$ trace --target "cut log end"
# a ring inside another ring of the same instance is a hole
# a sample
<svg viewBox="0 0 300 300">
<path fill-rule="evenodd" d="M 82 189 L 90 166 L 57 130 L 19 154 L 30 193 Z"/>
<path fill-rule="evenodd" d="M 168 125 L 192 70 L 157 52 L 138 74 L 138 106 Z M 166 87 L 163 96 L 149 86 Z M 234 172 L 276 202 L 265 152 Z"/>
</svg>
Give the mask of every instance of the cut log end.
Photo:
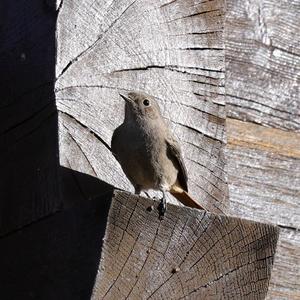
<svg viewBox="0 0 300 300">
<path fill-rule="evenodd" d="M 278 228 L 271 225 L 263 224 L 226 216 L 220 216 L 199 210 L 169 205 L 164 219 L 160 221 L 157 209 L 148 210 L 153 204 L 153 200 L 135 196 L 125 192 L 116 192 L 109 213 L 105 239 L 99 269 L 94 288 L 92 299 L 205 299 L 217 297 L 235 299 L 243 299 L 252 295 L 255 299 L 264 299 L 266 295 L 279 232 Z"/>
</svg>

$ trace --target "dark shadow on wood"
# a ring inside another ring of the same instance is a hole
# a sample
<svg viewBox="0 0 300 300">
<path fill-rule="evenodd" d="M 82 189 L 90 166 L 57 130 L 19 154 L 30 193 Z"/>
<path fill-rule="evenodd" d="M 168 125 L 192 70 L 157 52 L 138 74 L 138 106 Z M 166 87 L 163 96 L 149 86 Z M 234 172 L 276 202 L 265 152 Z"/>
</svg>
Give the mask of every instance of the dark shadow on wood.
<svg viewBox="0 0 300 300">
<path fill-rule="evenodd" d="M 114 188 L 113 186 L 95 177 L 84 174 L 65 167 L 60 166 L 60 175 L 61 183 L 60 183 L 64 208 L 68 209 L 69 208 L 78 205 L 83 202 L 97 198 L 108 193 L 112 193 Z"/>
<path fill-rule="evenodd" d="M 62 206 L 58 185 L 58 126 L 54 90 L 56 55 L 55 36 L 57 13 L 55 0 L 42 1 L 38 0 L 29 1 L 25 0 L 16 1 L 2 0 L 0 6 L 0 92 L 1 98 L 0 109 L 0 235 L 5 234 L 50 214 L 58 210 Z"/>
<path fill-rule="evenodd" d="M 81 300 L 90 299 L 101 255 L 102 243 L 104 237 L 108 213 L 113 191 L 113 187 L 91 176 L 62 167 L 60 171 L 63 185 L 63 197 L 67 206 L 65 210 L 43 219 L 25 227 L 0 239 L 0 298 L 4 300 L 25 299 L 34 299 L 53 300 L 57 299 L 72 300 Z"/>
</svg>

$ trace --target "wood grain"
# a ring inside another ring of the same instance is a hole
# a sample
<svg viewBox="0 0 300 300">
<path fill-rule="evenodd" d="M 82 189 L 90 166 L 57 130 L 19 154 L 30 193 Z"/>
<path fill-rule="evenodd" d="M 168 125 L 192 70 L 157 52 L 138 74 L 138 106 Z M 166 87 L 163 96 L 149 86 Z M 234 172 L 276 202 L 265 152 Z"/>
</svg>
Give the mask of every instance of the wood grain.
<svg viewBox="0 0 300 300">
<path fill-rule="evenodd" d="M 156 97 L 165 117 L 179 140 L 183 150 L 189 178 L 189 192 L 208 210 L 220 213 L 225 212 L 228 204 L 226 176 L 224 170 L 225 115 L 224 92 L 224 55 L 223 38 L 224 0 L 204 1 L 140 1 L 70 1 L 64 0 L 60 8 L 57 27 L 56 101 L 60 114 L 60 149 L 61 164 L 98 177 L 108 183 L 124 189 L 133 191 L 132 187 L 110 151 L 110 142 L 113 131 L 123 120 L 124 104 L 118 92 L 133 90 L 142 90 Z M 177 201 L 169 195 L 168 201 Z"/>
<path fill-rule="evenodd" d="M 298 33 L 300 25 L 300 0 L 252 0 L 248 1 L 238 0 L 228 0 L 225 31 L 226 57 L 226 88 L 228 111 L 230 117 L 287 130 L 300 131 L 300 105 L 299 96 L 300 76 L 300 37 Z"/>
<path fill-rule="evenodd" d="M 232 215 L 259 221 L 277 223 L 282 229 L 267 299 L 277 300 L 286 299 L 299 299 L 300 291 L 299 268 L 295 267 L 300 264 L 299 228 L 300 212 L 300 187 L 299 133 L 300 123 L 299 78 L 300 63 L 299 54 L 300 39 L 298 34 L 300 23 L 300 1 L 274 0 L 251 1 L 228 0 L 225 26 L 226 70 L 226 101 L 228 112 L 227 126 L 228 146 L 226 150 L 226 156 L 228 163 L 228 178 Z M 238 119 L 245 122 L 240 122 L 232 119 Z"/>
<path fill-rule="evenodd" d="M 269 289 L 267 296 L 267 300 L 280 299 L 298 300 L 300 293 L 300 273 L 299 269 L 300 261 L 300 234 L 299 230 L 285 229 L 281 227 L 280 234 L 277 249 L 276 248 L 275 260 L 272 272 L 270 284 Z"/>
<path fill-rule="evenodd" d="M 227 119 L 228 129 L 228 143 L 226 151 L 228 176 L 231 204 L 231 210 L 233 214 L 250 219 L 263 222 L 271 222 L 275 224 L 296 228 L 300 223 L 300 205 L 299 201 L 300 193 L 300 159 L 298 158 L 299 148 L 296 140 L 300 141 L 299 134 L 288 133 L 282 130 L 266 128 L 258 125 Z"/>
<path fill-rule="evenodd" d="M 220 216 L 194 209 L 175 206 L 170 204 L 164 220 L 159 220 L 156 207 L 158 204 L 149 199 L 134 196 L 128 193 L 117 192 L 113 199 L 109 214 L 107 227 L 101 260 L 92 299 L 222 299 L 264 299 L 266 294 L 275 250 L 278 236 L 278 229 L 271 225 L 267 225 L 225 216 Z M 154 210 L 148 210 L 153 204 Z"/>
<path fill-rule="evenodd" d="M 238 147 L 250 149 L 255 149 L 268 152 L 271 154 L 278 155 L 285 157 L 293 158 L 297 160 L 300 159 L 300 134 L 294 132 L 271 128 L 267 128 L 262 126 L 257 126 L 257 124 L 247 122 L 243 122 L 235 119 L 227 118 L 226 123 L 226 128 L 229 133 L 228 136 L 228 144 L 232 147 Z"/>
<path fill-rule="evenodd" d="M 299 146 L 299 134 L 240 121 L 227 118 L 227 127 L 228 144 L 226 150 L 227 166 L 231 211 L 231 215 L 258 221 L 277 224 L 282 228 L 275 260 L 267 299 L 298 299 L 300 291 L 299 279 L 300 249 L 300 234 L 299 230 L 300 218 L 300 176 L 300 160 L 298 154 Z"/>
</svg>

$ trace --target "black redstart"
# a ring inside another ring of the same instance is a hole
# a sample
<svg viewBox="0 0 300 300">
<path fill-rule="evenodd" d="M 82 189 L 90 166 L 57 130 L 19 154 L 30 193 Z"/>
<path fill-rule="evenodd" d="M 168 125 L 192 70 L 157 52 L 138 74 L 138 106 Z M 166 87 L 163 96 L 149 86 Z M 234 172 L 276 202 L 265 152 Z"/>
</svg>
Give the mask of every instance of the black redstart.
<svg viewBox="0 0 300 300">
<path fill-rule="evenodd" d="M 168 191 L 177 199 L 185 205 L 190 207 L 203 209 L 196 201 L 189 196 L 187 182 L 187 174 L 179 145 L 168 128 L 162 116 L 158 105 L 154 98 L 146 93 L 138 92 L 131 92 L 127 95 L 119 94 L 125 101 L 125 115 L 124 122 L 114 131 L 111 144 L 112 151 L 126 175 L 135 188 L 135 193 L 139 195 L 141 191 L 146 191 L 150 189 L 162 191 L 163 195 L 160 205 L 160 215 L 163 216 L 166 210 L 166 199 L 165 192 Z"/>
</svg>

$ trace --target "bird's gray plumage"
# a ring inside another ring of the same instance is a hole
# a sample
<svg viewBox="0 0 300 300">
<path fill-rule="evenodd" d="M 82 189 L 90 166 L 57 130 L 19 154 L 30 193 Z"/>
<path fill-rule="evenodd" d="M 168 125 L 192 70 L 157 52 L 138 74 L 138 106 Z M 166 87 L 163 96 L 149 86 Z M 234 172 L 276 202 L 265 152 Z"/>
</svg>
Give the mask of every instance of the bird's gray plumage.
<svg viewBox="0 0 300 300">
<path fill-rule="evenodd" d="M 185 166 L 182 157 L 179 145 L 169 130 L 160 112 L 159 106 L 153 97 L 144 93 L 133 92 L 123 97 L 126 101 L 124 122 L 117 128 L 113 134 L 111 146 L 115 156 L 120 163 L 124 172 L 133 185 L 138 193 L 142 190 L 154 189 L 159 190 L 169 190 L 171 186 L 177 182 L 180 184 L 183 190 L 187 191 L 187 175 Z M 150 104 L 146 107 L 142 102 L 148 100 Z"/>
</svg>

